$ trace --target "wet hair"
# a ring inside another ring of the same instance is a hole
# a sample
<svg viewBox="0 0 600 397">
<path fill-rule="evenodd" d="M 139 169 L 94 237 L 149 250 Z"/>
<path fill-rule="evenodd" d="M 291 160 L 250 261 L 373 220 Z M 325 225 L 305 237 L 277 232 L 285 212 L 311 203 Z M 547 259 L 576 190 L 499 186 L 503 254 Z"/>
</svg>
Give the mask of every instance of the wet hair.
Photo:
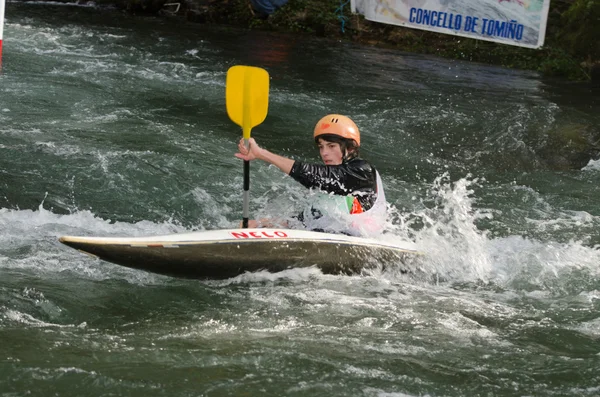
<svg viewBox="0 0 600 397">
<path fill-rule="evenodd" d="M 323 141 L 334 143 L 339 143 L 342 153 L 343 163 L 359 156 L 359 147 L 354 139 L 349 139 L 333 134 L 322 134 L 315 137 L 315 143 L 318 145 L 320 139 L 325 140 Z"/>
</svg>

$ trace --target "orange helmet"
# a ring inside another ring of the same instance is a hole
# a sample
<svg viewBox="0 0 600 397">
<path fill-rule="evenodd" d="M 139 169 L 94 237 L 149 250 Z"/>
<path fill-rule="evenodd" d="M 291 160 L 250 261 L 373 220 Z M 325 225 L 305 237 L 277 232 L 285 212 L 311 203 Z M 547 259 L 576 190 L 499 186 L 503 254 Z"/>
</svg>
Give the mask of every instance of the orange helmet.
<svg viewBox="0 0 600 397">
<path fill-rule="evenodd" d="M 330 134 L 339 136 L 343 138 L 354 140 L 359 147 L 360 145 L 360 133 L 358 128 L 352 120 L 346 116 L 335 114 L 330 114 L 319 120 L 316 125 L 314 131 L 314 139 L 321 135 Z"/>
</svg>

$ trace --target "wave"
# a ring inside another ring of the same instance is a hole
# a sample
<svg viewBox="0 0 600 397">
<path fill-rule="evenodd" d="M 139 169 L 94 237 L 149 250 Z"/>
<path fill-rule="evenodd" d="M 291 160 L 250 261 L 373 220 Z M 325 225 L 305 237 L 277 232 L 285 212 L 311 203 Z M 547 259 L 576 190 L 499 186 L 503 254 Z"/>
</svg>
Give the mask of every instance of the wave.
<svg viewBox="0 0 600 397">
<path fill-rule="evenodd" d="M 436 205 L 407 213 L 401 213 L 393 206 L 387 232 L 379 238 L 390 241 L 400 239 L 413 241 L 424 254 L 415 264 L 416 272 L 407 275 L 390 266 L 365 271 L 365 275 L 379 279 L 383 282 L 417 279 L 426 284 L 455 284 L 466 283 L 484 288 L 498 288 L 529 293 L 537 290 L 552 294 L 578 294 L 600 288 L 600 250 L 577 241 L 560 242 L 539 240 L 518 235 L 495 237 L 477 226 L 478 220 L 494 217 L 489 211 L 473 208 L 473 180 L 463 179 L 451 183 L 441 176 L 432 186 L 432 194 L 437 196 Z M 76 210 L 69 214 L 56 214 L 44 208 L 43 203 L 36 210 L 0 209 L 0 229 L 4 231 L 0 236 L 0 267 L 26 269 L 35 272 L 62 272 L 68 270 L 96 279 L 122 277 L 139 282 L 143 279 L 153 283 L 158 279 L 151 276 L 139 276 L 139 272 L 110 265 L 105 266 L 59 244 L 58 239 L 61 235 L 128 236 L 146 236 L 189 232 L 189 229 L 172 219 L 161 222 L 143 221 L 132 223 L 104 219 L 89 210 Z M 299 282 L 316 277 L 324 277 L 316 268 L 290 271 L 275 275 L 267 273 L 244 274 L 224 284 L 271 281 L 285 279 Z M 193 192 L 199 201 L 210 207 L 219 227 L 232 227 L 208 192 L 200 189 Z"/>
</svg>

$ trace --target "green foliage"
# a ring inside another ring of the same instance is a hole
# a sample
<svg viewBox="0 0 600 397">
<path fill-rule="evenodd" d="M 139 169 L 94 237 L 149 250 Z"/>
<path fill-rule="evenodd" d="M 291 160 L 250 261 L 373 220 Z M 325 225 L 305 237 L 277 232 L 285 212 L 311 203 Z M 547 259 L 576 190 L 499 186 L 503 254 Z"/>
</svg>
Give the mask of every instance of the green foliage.
<svg viewBox="0 0 600 397">
<path fill-rule="evenodd" d="M 596 63 L 600 64 L 600 0 L 553 0 L 550 6 L 545 47 L 535 50 L 478 40 L 411 29 L 367 21 L 361 16 L 351 14 L 349 1 L 343 0 L 291 0 L 266 19 L 252 13 L 249 0 L 188 0 L 193 4 L 202 5 L 207 14 L 198 19 L 203 22 L 225 23 L 245 28 L 315 34 L 345 40 L 355 40 L 366 43 L 398 48 L 404 51 L 433 54 L 445 57 L 489 63 L 512 68 L 536 70 L 546 75 L 578 80 L 589 79 L 592 66 Z M 166 0 L 120 0 L 132 2 L 138 10 L 141 5 Z M 342 33 L 342 20 L 345 28 Z"/>
<path fill-rule="evenodd" d="M 539 66 L 530 69 L 536 69 L 544 75 L 549 76 L 566 78 L 570 80 L 582 80 L 589 79 L 589 75 L 581 66 L 578 61 L 564 50 L 559 48 L 551 48 L 545 51 L 545 55 L 539 62 Z"/>
<path fill-rule="evenodd" d="M 307 0 L 291 0 L 265 20 L 255 19 L 250 26 L 256 28 L 266 28 L 272 30 L 285 30 L 291 32 L 323 32 L 327 26 L 340 23 L 335 12 L 340 3 L 336 0 L 325 0 L 321 1 Z"/>
<path fill-rule="evenodd" d="M 596 0 L 576 0 L 571 6 L 562 16 L 564 27 L 561 32 L 560 35 L 565 46 L 575 55 L 582 57 L 590 57 L 594 59 L 600 59 L 600 1 Z"/>
<path fill-rule="evenodd" d="M 131 13 L 138 14 L 155 14 L 160 11 L 163 7 L 167 0 L 125 0 L 119 4 L 121 6 Z"/>
</svg>

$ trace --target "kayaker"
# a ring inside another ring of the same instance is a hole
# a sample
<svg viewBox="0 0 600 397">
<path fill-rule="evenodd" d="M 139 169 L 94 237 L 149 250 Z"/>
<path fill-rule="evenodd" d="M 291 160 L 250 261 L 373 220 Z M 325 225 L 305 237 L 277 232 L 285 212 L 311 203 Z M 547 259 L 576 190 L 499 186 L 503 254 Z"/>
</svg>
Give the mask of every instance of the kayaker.
<svg viewBox="0 0 600 397">
<path fill-rule="evenodd" d="M 238 146 L 239 152 L 234 156 L 247 161 L 258 159 L 274 165 L 306 187 L 322 192 L 315 196 L 311 205 L 296 217 L 306 228 L 317 231 L 338 232 L 354 235 L 367 235 L 380 233 L 384 228 L 386 209 L 385 196 L 380 176 L 373 166 L 358 155 L 361 142 L 359 129 L 349 117 L 337 114 L 330 114 L 318 121 L 314 129 L 313 136 L 324 164 L 315 164 L 298 161 L 275 154 L 259 146 L 252 137 L 249 141 L 249 149 L 241 138 Z M 268 219 L 249 220 L 249 228 L 282 226 L 289 227 L 287 222 L 283 225 Z"/>
</svg>

